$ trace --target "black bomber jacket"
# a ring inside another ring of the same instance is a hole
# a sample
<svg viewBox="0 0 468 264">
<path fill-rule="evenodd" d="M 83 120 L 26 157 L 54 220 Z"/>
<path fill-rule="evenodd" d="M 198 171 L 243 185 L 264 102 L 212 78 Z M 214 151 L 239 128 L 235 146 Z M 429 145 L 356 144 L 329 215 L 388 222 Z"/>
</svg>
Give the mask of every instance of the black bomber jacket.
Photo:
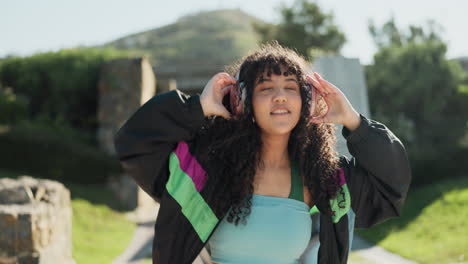
<svg viewBox="0 0 468 264">
<path fill-rule="evenodd" d="M 149 194 L 160 206 L 155 226 L 155 237 L 153 243 L 153 263 L 162 264 L 191 264 L 205 246 L 226 212 L 217 216 L 212 209 L 213 202 L 203 188 L 206 178 L 206 172 L 197 159 L 197 148 L 204 148 L 203 144 L 196 142 L 195 135 L 204 123 L 205 119 L 198 95 L 188 96 L 177 89 L 153 97 L 135 111 L 117 132 L 114 139 L 116 152 L 123 168 L 145 192 Z M 345 210 L 338 208 L 334 217 L 326 214 L 320 214 L 319 250 L 317 264 L 342 264 L 347 263 L 350 242 L 348 226 L 348 217 L 343 217 L 352 211 L 355 215 L 354 228 L 366 228 L 379 223 L 391 217 L 399 216 L 406 198 L 411 179 L 411 171 L 405 148 L 402 143 L 385 125 L 367 118 L 360 114 L 361 122 L 358 128 L 351 132 L 346 127 L 342 127 L 342 134 L 346 140 L 348 149 L 352 155 L 351 159 L 341 155 L 339 175 L 344 194 L 341 201 L 330 201 L 332 210 L 337 202 L 346 204 Z"/>
</svg>

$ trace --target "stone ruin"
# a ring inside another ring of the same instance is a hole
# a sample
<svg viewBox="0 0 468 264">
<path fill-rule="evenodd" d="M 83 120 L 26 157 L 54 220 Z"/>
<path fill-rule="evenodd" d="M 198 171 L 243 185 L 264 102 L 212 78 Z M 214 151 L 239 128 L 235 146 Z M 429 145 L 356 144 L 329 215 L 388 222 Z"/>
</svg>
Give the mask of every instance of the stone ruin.
<svg viewBox="0 0 468 264">
<path fill-rule="evenodd" d="M 370 110 L 364 69 L 358 58 L 348 58 L 338 55 L 328 56 L 321 56 L 316 59 L 312 65 L 312 69 L 320 73 L 322 77 L 329 81 L 340 89 L 345 95 L 357 112 L 358 112 L 371 119 Z M 341 131 L 344 125 L 336 124 L 337 129 L 336 132 L 337 142 L 336 149 L 339 154 L 350 158 L 352 157 L 347 148 L 346 139 L 341 135 Z"/>
<path fill-rule="evenodd" d="M 75 264 L 72 255 L 72 211 L 70 201 L 70 191 L 61 183 L 49 180 L 37 179 L 26 176 L 22 176 L 17 179 L 4 178 L 0 179 L 0 264 Z"/>
<path fill-rule="evenodd" d="M 97 136 L 100 148 L 110 154 L 115 154 L 113 143 L 113 136 L 117 131 L 119 127 L 129 116 L 129 111 L 132 112 L 155 95 L 156 83 L 156 79 L 151 66 L 146 58 L 137 58 L 133 59 L 117 59 L 106 62 L 101 66 L 98 84 L 98 90 L 99 106 L 97 114 L 99 124 Z"/>
<path fill-rule="evenodd" d="M 156 94 L 156 83 L 160 89 L 167 91 L 175 89 L 175 82 L 170 80 L 162 81 L 157 81 L 151 65 L 146 57 L 132 59 L 119 59 L 108 61 L 101 66 L 100 75 L 98 85 L 99 98 L 98 117 L 99 125 L 97 135 L 100 148 L 109 154 L 114 155 L 115 151 L 113 143 L 114 136 L 118 130 L 131 115 L 137 109 Z M 142 189 L 138 187 L 134 180 L 124 173 L 121 175 L 116 175 L 110 176 L 107 184 L 125 208 L 131 210 L 148 206 L 153 207 L 155 203 L 150 196 L 145 193 Z"/>
</svg>

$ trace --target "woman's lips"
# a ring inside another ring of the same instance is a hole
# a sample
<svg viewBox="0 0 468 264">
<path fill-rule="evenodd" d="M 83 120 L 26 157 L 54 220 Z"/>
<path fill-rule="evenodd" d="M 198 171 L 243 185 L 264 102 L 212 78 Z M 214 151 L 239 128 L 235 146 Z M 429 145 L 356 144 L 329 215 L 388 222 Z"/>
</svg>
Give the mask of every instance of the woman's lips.
<svg viewBox="0 0 468 264">
<path fill-rule="evenodd" d="M 275 115 L 279 116 L 288 115 L 291 113 L 289 112 L 286 112 L 282 113 L 270 113 L 271 115 Z"/>
</svg>

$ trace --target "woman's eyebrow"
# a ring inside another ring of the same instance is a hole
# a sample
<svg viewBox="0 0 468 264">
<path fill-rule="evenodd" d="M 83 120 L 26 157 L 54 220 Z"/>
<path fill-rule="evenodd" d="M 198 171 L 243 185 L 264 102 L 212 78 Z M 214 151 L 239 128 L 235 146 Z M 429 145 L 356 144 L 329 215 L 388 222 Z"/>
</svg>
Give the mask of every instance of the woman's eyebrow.
<svg viewBox="0 0 468 264">
<path fill-rule="evenodd" d="M 299 82 L 295 79 L 291 78 L 288 79 L 285 80 L 288 81 L 293 81 L 297 83 Z"/>
<path fill-rule="evenodd" d="M 271 82 L 273 81 L 269 78 L 261 78 L 258 83 L 259 84 L 263 83 L 264 82 L 268 82 L 266 81 Z M 293 78 L 289 78 L 285 80 L 288 81 L 293 81 L 297 83 L 299 82 L 295 79 Z"/>
<path fill-rule="evenodd" d="M 267 78 L 263 78 L 263 77 L 259 79 L 258 84 L 260 84 L 264 82 L 269 81 L 271 82 L 271 79 Z"/>
</svg>

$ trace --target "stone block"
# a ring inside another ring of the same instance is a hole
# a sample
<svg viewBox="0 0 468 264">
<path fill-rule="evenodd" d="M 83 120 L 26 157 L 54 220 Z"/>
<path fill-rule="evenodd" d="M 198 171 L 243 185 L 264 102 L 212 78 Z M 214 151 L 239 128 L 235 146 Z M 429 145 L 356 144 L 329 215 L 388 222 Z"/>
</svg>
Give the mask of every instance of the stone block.
<svg viewBox="0 0 468 264">
<path fill-rule="evenodd" d="M 98 84 L 98 113 L 97 113 L 99 125 L 97 135 L 99 146 L 105 151 L 110 154 L 115 154 L 113 142 L 113 137 L 119 128 L 137 108 L 143 104 L 155 95 L 156 83 L 156 79 L 152 67 L 147 58 L 138 58 L 134 59 L 119 59 L 108 61 L 101 66 L 100 74 Z"/>
<path fill-rule="evenodd" d="M 322 56 L 315 59 L 312 66 L 313 70 L 319 72 L 323 78 L 329 81 L 339 88 L 346 96 L 355 109 L 360 113 L 367 117 L 371 118 L 370 114 L 367 88 L 365 80 L 364 69 L 357 58 L 348 58 L 341 56 Z M 346 145 L 346 141 L 341 134 L 342 125 L 337 125 L 337 152 L 348 157 L 351 157 Z"/>
<path fill-rule="evenodd" d="M 72 211 L 70 201 L 70 192 L 60 183 L 51 180 L 35 179 L 31 177 L 23 176 L 16 179 L 0 179 L 0 197 L 2 197 L 0 204 L 0 264 L 18 263 L 25 264 L 74 264 L 72 257 Z M 11 195 L 9 199 L 4 197 Z"/>
</svg>

